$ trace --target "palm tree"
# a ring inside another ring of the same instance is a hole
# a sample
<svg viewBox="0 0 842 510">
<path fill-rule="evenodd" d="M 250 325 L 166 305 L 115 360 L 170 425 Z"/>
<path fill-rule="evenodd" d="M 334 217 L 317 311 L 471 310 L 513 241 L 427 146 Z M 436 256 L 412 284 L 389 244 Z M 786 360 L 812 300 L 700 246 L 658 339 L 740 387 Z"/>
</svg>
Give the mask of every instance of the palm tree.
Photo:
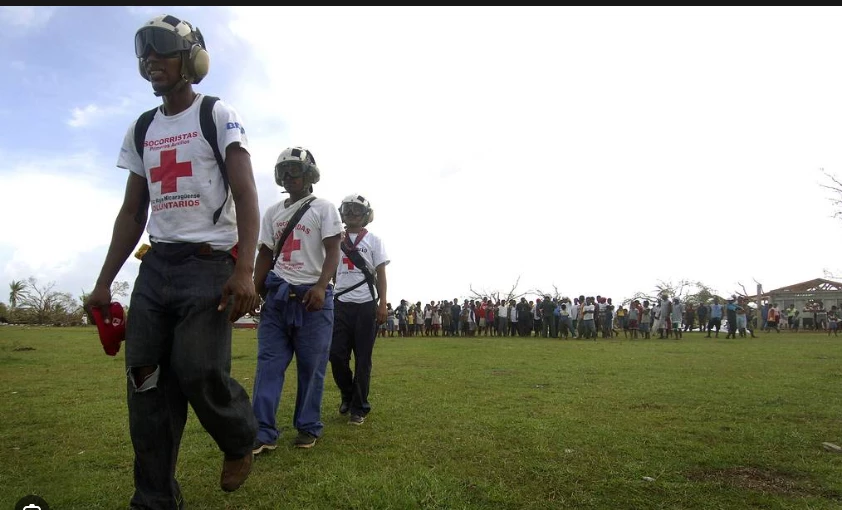
<svg viewBox="0 0 842 510">
<path fill-rule="evenodd" d="M 13 280 L 10 284 L 10 292 L 9 296 L 10 308 L 15 309 L 19 300 L 23 297 L 26 289 L 26 283 L 23 281 L 15 281 Z"/>
</svg>

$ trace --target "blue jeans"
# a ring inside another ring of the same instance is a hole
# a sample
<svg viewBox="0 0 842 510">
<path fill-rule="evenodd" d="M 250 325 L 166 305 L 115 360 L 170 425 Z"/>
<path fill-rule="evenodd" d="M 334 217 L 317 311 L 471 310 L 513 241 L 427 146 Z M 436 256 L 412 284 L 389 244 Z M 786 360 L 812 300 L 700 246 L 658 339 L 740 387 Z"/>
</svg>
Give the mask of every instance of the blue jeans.
<svg viewBox="0 0 842 510">
<path fill-rule="evenodd" d="M 252 397 L 254 414 L 258 422 L 258 440 L 263 443 L 274 443 L 281 434 L 276 424 L 276 416 L 283 388 L 285 372 L 294 355 L 296 359 L 297 375 L 297 390 L 293 420 L 295 429 L 320 437 L 322 433 L 321 409 L 326 371 L 330 350 L 334 317 L 333 287 L 328 285 L 323 308 L 312 312 L 306 311 L 300 299 L 311 286 L 307 285 L 291 285 L 270 271 L 266 279 L 267 294 L 258 329 L 258 351 L 257 366 Z"/>
<path fill-rule="evenodd" d="M 226 456 L 240 458 L 250 453 L 257 428 L 246 391 L 230 376 L 232 327 L 228 319 L 229 310 L 217 311 L 222 289 L 233 270 L 233 259 L 229 253 L 216 251 L 202 256 L 191 252 L 194 245 L 155 243 L 143 258 L 131 298 L 127 324 L 125 353 L 127 373 L 127 398 L 130 433 L 135 453 L 134 468 L 135 491 L 131 503 L 133 508 L 163 509 L 182 508 L 183 501 L 178 483 L 174 477 L 181 438 L 187 418 L 188 401 L 202 425 Z M 146 380 L 138 380 L 133 369 L 155 368 Z"/>
</svg>

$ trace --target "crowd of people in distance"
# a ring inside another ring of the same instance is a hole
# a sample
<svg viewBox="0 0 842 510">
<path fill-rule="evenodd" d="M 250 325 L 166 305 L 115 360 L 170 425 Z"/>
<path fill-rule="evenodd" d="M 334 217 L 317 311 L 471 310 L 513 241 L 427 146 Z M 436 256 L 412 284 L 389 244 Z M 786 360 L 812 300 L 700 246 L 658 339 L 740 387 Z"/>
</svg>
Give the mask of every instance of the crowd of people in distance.
<svg viewBox="0 0 842 510">
<path fill-rule="evenodd" d="M 543 296 L 534 300 L 520 299 L 495 299 L 484 297 L 480 299 L 448 300 L 410 303 L 403 299 L 396 308 L 387 302 L 387 321 L 379 326 L 379 335 L 394 337 L 428 336 L 432 337 L 479 336 L 541 336 L 547 338 L 576 338 L 589 339 L 619 337 L 649 339 L 654 332 L 661 338 L 682 338 L 684 332 L 699 331 L 718 338 L 720 330 L 727 330 L 726 338 L 753 336 L 757 330 L 779 332 L 783 329 L 798 331 L 802 321 L 801 313 L 793 304 L 782 310 L 777 303 L 764 303 L 758 316 L 756 307 L 750 305 L 747 297 L 734 295 L 724 300 L 714 296 L 709 303 L 682 302 L 680 298 L 663 294 L 652 301 L 635 299 L 627 306 L 614 304 L 611 298 L 601 296 L 589 297 L 582 295 L 576 298 Z M 815 318 L 810 324 L 810 329 L 826 331 L 828 335 L 838 335 L 839 313 L 835 305 L 829 310 L 808 310 Z"/>
</svg>

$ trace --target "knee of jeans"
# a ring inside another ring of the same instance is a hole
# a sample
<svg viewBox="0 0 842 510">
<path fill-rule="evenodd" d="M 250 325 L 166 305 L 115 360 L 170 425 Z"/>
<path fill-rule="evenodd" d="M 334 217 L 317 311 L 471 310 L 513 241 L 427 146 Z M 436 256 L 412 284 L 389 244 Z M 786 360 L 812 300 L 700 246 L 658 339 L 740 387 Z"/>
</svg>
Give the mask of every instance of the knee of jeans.
<svg viewBox="0 0 842 510">
<path fill-rule="evenodd" d="M 160 374 L 160 366 L 144 366 L 140 367 L 132 367 L 127 372 L 127 376 L 135 391 L 139 393 L 151 390 L 156 388 Z"/>
<path fill-rule="evenodd" d="M 225 385 L 225 372 L 219 367 L 209 365 L 207 366 L 200 366 L 190 365 L 179 370 L 178 380 L 184 394 L 190 396 L 204 393 L 210 388 L 216 388 Z"/>
</svg>

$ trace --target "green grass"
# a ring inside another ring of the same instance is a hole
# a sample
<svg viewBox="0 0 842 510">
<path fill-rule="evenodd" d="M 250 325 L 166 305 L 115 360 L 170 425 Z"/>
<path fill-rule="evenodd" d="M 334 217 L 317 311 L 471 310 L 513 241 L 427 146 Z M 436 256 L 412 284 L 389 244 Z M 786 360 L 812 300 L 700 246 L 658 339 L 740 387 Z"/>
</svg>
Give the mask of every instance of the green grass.
<svg viewBox="0 0 842 510">
<path fill-rule="evenodd" d="M 258 456 L 251 477 L 239 491 L 227 495 L 217 487 L 222 455 L 191 412 L 183 440 L 177 476 L 190 509 L 692 509 L 837 509 L 842 507 L 842 455 L 823 450 L 821 442 L 842 443 L 842 339 L 819 334 L 763 334 L 757 339 L 708 339 L 691 332 L 681 340 L 568 340 L 533 338 L 377 338 L 370 400 L 374 409 L 362 427 L 350 426 L 335 412 L 340 399 L 329 372 L 323 407 L 324 435 L 311 451 L 292 448 L 291 420 L 295 391 L 294 362 L 289 369 L 277 419 L 285 428 L 278 450 Z M 53 509 L 127 508 L 132 492 L 132 446 L 128 435 L 123 351 L 114 358 L 104 355 L 93 328 L 2 328 L 0 335 L 0 508 L 12 508 L 19 497 L 32 493 L 43 496 Z M 251 392 L 256 356 L 256 333 L 251 330 L 235 331 L 233 374 Z"/>
</svg>

